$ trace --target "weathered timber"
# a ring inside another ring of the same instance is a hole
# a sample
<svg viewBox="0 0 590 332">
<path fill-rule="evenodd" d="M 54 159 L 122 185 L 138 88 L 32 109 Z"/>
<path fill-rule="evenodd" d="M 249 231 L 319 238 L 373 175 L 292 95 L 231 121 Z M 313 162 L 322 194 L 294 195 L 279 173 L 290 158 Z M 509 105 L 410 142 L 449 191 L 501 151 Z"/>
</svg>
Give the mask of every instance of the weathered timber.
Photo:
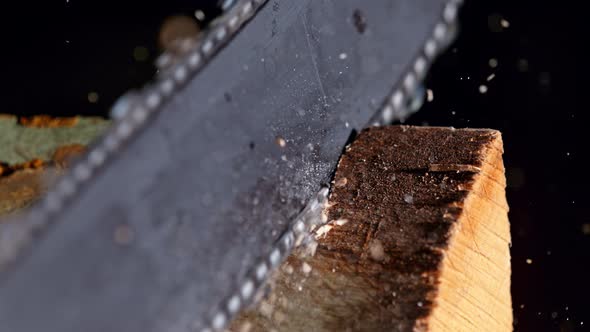
<svg viewBox="0 0 590 332">
<path fill-rule="evenodd" d="M 236 319 L 230 329 L 237 331 L 512 331 L 512 315 L 510 285 L 510 237 L 506 199 L 501 134 L 495 130 L 393 126 L 365 130 L 346 150 L 336 172 L 327 212 L 329 223 L 316 232 L 318 246 L 314 256 L 304 256 L 300 250 L 289 257 L 273 278 L 270 289 L 256 305 Z"/>
</svg>

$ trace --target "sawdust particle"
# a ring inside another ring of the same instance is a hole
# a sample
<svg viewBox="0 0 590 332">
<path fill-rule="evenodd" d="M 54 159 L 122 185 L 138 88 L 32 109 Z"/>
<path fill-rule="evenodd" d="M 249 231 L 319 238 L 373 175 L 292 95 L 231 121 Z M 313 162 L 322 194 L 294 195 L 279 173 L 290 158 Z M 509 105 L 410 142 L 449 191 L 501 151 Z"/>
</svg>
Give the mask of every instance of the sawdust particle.
<svg viewBox="0 0 590 332">
<path fill-rule="evenodd" d="M 260 310 L 261 314 L 268 318 L 271 318 L 273 311 L 273 306 L 269 303 L 265 301 L 263 301 L 260 305 Z"/>
<path fill-rule="evenodd" d="M 282 148 L 284 148 L 286 145 L 286 141 L 283 137 L 279 136 L 277 136 L 275 142 L 276 140 L 276 144 L 280 146 Z"/>
<path fill-rule="evenodd" d="M 337 181 L 336 180 L 335 186 L 339 188 L 342 187 L 344 187 L 347 183 L 348 182 L 347 178 L 342 178 Z"/>
<path fill-rule="evenodd" d="M 339 226 L 342 226 L 346 224 L 347 222 L 348 224 L 348 219 L 339 219 L 334 222 L 334 223 Z"/>
<path fill-rule="evenodd" d="M 380 240 L 374 239 L 371 243 L 369 247 L 371 257 L 373 260 L 380 261 L 384 260 L 385 256 L 383 245 Z"/>
<path fill-rule="evenodd" d="M 83 145 L 79 144 L 71 144 L 69 145 L 61 146 L 55 150 L 52 156 L 52 159 L 59 167 L 64 168 L 71 166 L 71 162 L 75 157 L 80 155 L 86 151 L 86 149 Z"/>
<path fill-rule="evenodd" d="M 115 229 L 114 236 L 114 242 L 120 245 L 128 245 L 133 240 L 134 234 L 133 236 L 133 231 L 129 225 L 125 224 L 120 224 L 122 225 L 118 225 Z"/>
<path fill-rule="evenodd" d="M 245 321 L 240 327 L 239 332 L 250 332 L 252 328 L 252 323 L 248 322 L 250 321 Z"/>
<path fill-rule="evenodd" d="M 311 267 L 308 263 L 304 262 L 303 263 L 301 268 L 303 273 L 307 275 L 311 272 L 312 268 Z"/>
</svg>

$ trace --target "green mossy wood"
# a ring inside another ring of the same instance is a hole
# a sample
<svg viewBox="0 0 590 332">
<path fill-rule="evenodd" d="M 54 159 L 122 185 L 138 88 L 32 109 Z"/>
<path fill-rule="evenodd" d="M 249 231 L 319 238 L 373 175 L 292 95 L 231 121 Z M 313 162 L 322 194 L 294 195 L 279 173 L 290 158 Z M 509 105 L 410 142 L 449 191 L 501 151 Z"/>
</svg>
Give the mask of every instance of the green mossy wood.
<svg viewBox="0 0 590 332">
<path fill-rule="evenodd" d="M 17 117 L 9 115 L 0 115 L 0 162 L 10 165 L 21 164 L 36 158 L 46 161 L 52 160 L 53 153 L 60 147 L 73 144 L 80 144 L 86 146 L 105 131 L 109 125 L 110 121 L 99 118 L 78 118 L 75 124 L 69 127 L 56 127 L 48 128 L 30 127 L 19 124 Z M 15 172 L 7 176 L 0 176 L 0 217 L 27 207 L 39 198 L 47 189 L 47 173 L 56 174 L 45 169 L 26 169 Z"/>
<path fill-rule="evenodd" d="M 18 164 L 26 162 L 32 159 L 37 158 L 45 161 L 50 160 L 55 150 L 61 146 L 72 144 L 80 144 L 85 146 L 92 142 L 94 139 L 105 131 L 109 124 L 108 120 L 95 117 L 79 118 L 75 125 L 68 127 L 58 127 L 48 128 L 28 127 L 19 124 L 16 116 L 0 116 L 0 161 L 10 165 Z"/>
</svg>

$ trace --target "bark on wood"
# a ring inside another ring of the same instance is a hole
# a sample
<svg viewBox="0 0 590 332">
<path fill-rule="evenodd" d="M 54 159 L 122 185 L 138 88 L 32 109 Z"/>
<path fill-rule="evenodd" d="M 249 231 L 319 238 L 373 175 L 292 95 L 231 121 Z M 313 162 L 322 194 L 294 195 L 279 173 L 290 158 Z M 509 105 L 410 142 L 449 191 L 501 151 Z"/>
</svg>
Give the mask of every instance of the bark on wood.
<svg viewBox="0 0 590 332">
<path fill-rule="evenodd" d="M 43 115 L 26 118 L 19 118 L 12 115 L 0 114 L 0 223 L 3 216 L 9 213 L 16 212 L 29 206 L 45 193 L 49 185 L 63 170 L 69 166 L 70 161 L 84 152 L 86 144 L 91 142 L 108 128 L 109 121 L 99 118 L 85 117 L 56 118 Z"/>
<path fill-rule="evenodd" d="M 253 308 L 243 313 L 230 327 L 233 331 L 512 331 L 508 208 L 505 197 L 505 179 L 502 158 L 502 140 L 499 131 L 485 130 L 394 126 L 364 130 L 348 149 L 340 161 L 335 177 L 328 210 L 330 224 L 322 229 L 317 250 L 313 257 L 302 257 L 296 251 L 282 266 L 272 282 L 272 290 Z"/>
<path fill-rule="evenodd" d="M 0 114 L 0 169 L 24 163 L 37 159 L 43 161 L 50 161 L 57 148 L 69 145 L 77 145 L 86 146 L 106 131 L 111 121 L 95 117 L 84 117 L 56 118 L 45 116 L 38 116 L 27 118 L 18 118 L 12 115 Z"/>
</svg>

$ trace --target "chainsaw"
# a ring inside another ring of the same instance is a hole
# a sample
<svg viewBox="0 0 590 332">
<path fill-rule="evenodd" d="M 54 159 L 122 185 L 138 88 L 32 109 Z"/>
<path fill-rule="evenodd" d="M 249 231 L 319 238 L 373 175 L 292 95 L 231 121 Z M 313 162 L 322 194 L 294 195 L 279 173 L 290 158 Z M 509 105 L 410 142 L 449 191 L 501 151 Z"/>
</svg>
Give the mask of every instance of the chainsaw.
<svg viewBox="0 0 590 332">
<path fill-rule="evenodd" d="M 127 331 L 221 331 L 252 301 L 273 271 L 313 228 L 324 221 L 321 215 L 327 200 L 332 174 L 345 147 L 361 129 L 404 120 L 418 109 L 424 91 L 421 84 L 435 58 L 449 45 L 456 33 L 460 0 L 349 0 L 329 1 L 244 0 L 225 3 L 223 13 L 204 30 L 198 39 L 184 45 L 180 52 L 162 54 L 158 60 L 159 72 L 144 88 L 125 94 L 113 108 L 113 125 L 52 187 L 45 197 L 27 211 L 0 223 L 0 326 L 2 331 L 19 332 Z"/>
</svg>

